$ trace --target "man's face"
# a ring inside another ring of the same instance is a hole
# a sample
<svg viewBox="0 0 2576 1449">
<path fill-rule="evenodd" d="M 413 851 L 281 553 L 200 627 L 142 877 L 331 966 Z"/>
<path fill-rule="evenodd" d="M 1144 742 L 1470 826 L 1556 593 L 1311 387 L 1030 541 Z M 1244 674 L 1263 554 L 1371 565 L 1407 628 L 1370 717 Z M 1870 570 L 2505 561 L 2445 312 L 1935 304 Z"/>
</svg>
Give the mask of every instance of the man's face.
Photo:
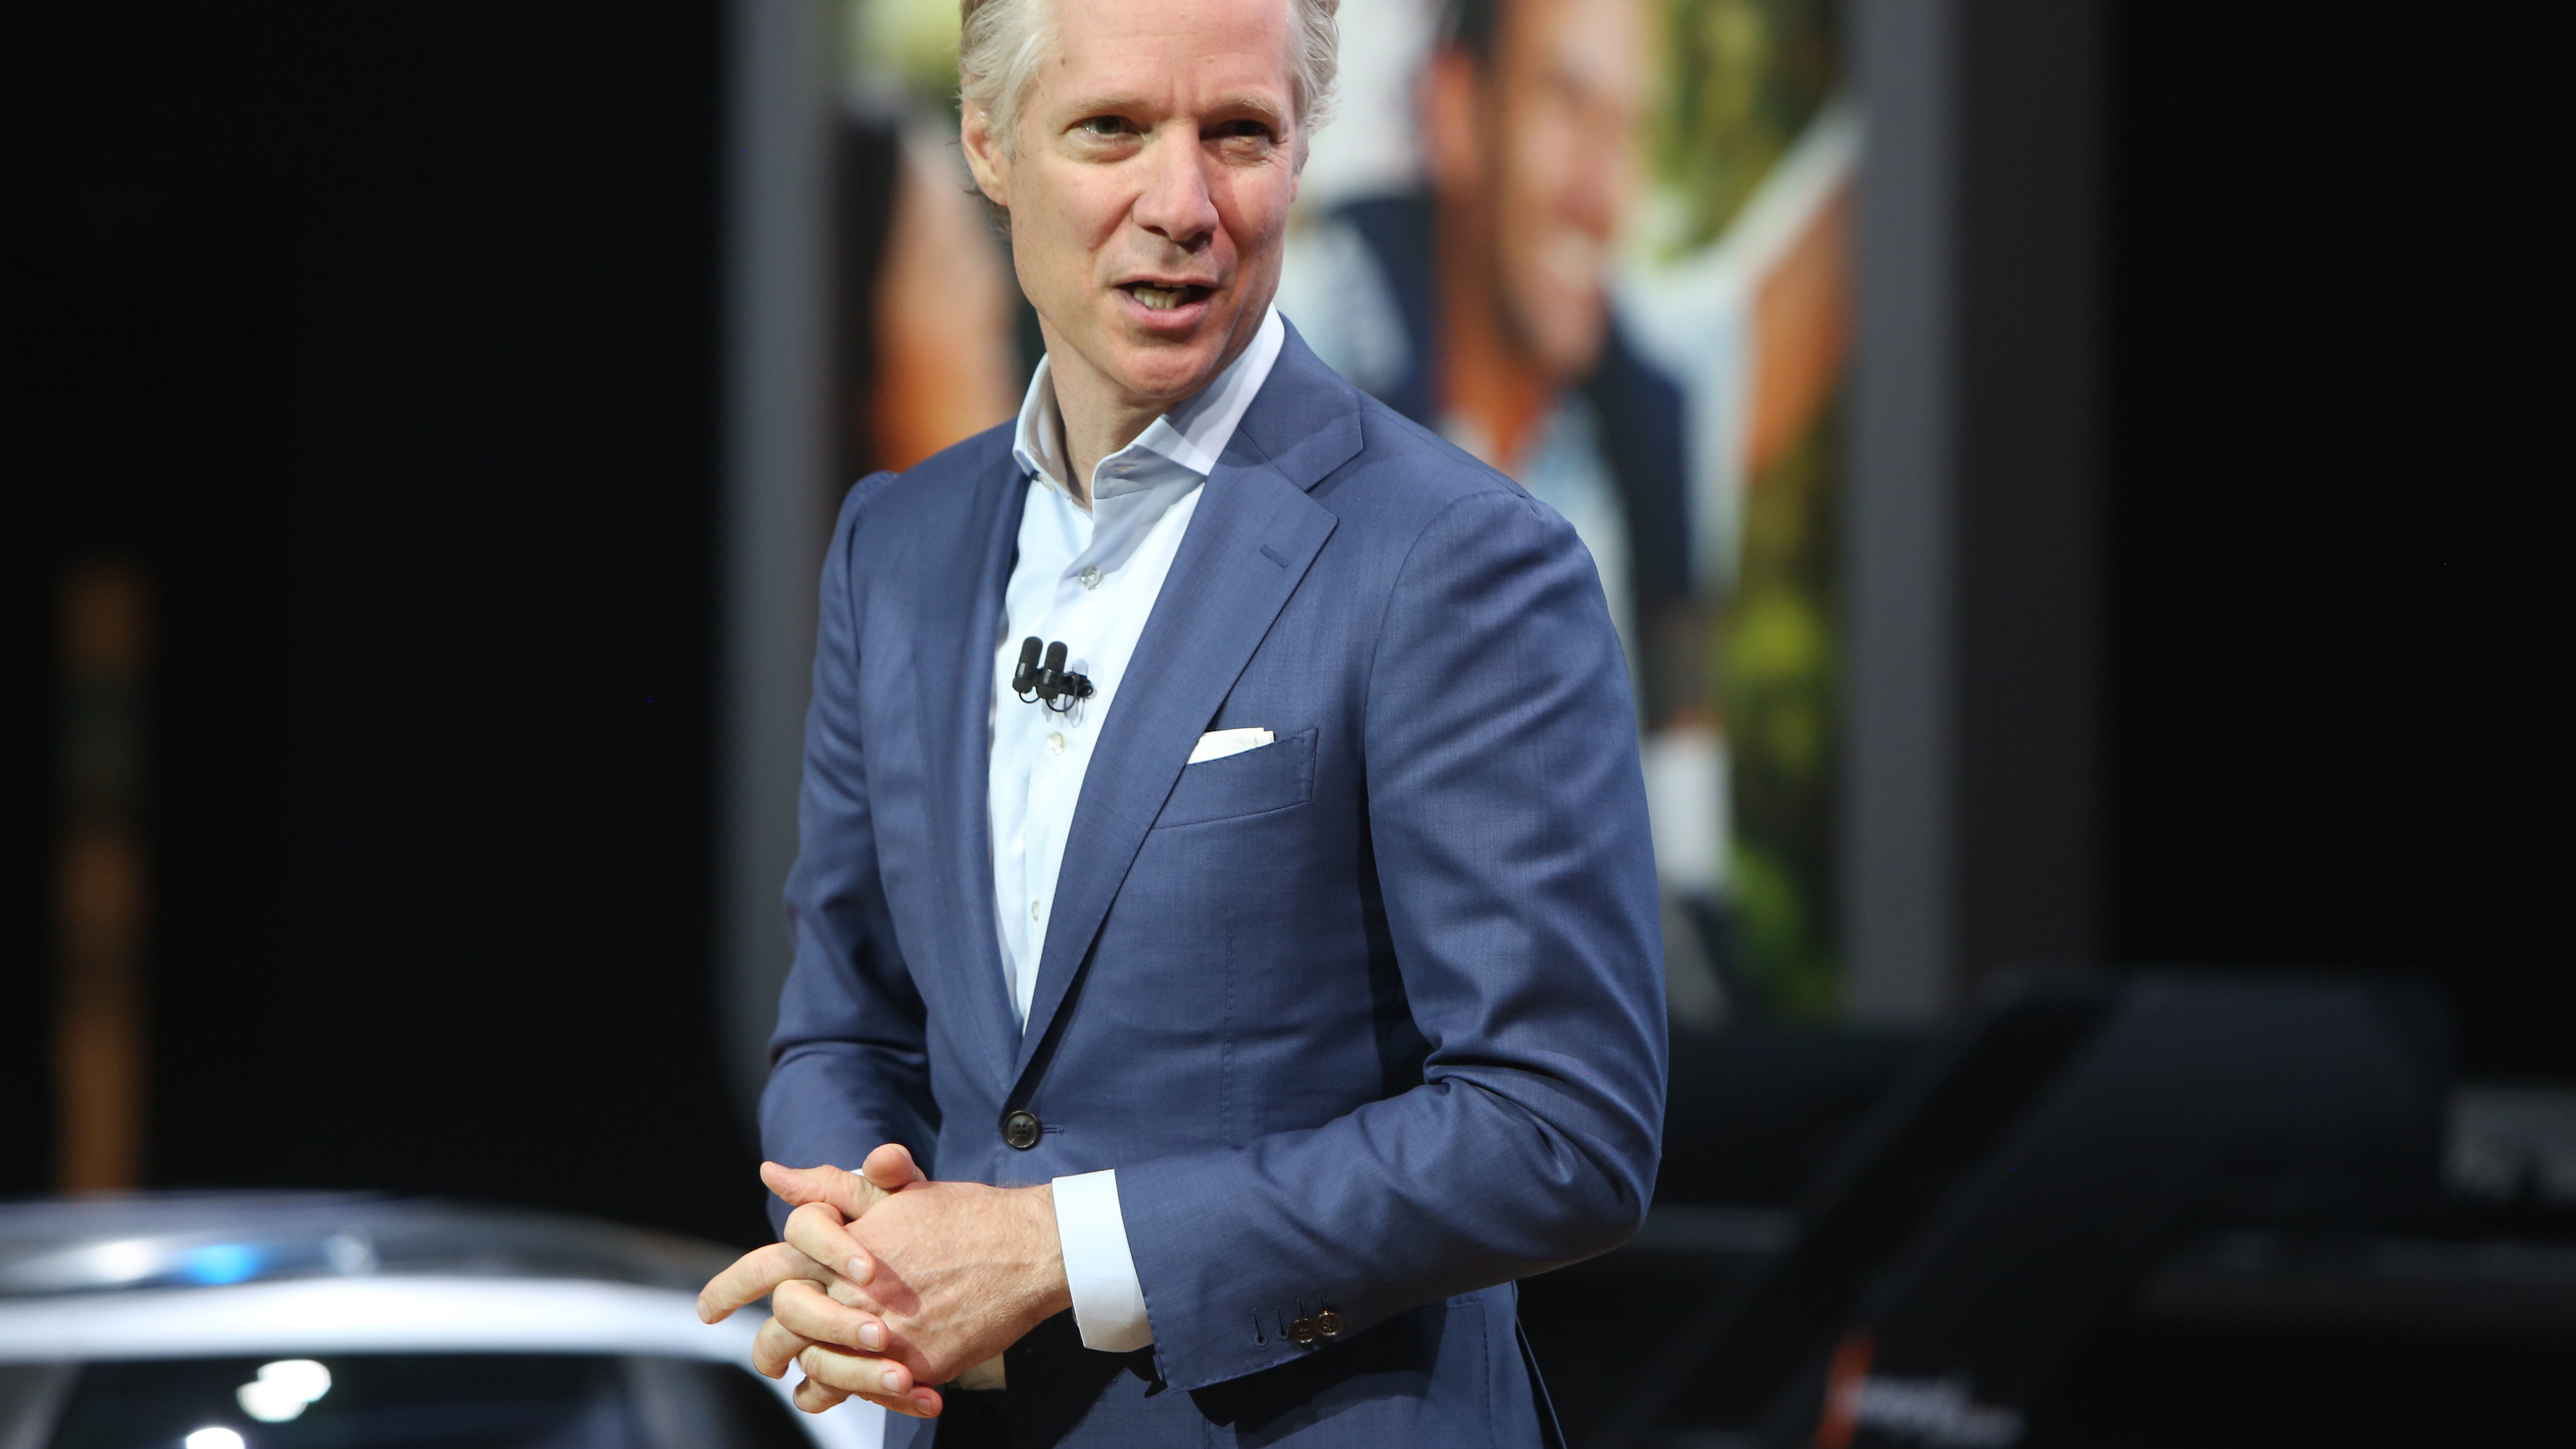
<svg viewBox="0 0 2576 1449">
<path fill-rule="evenodd" d="M 1599 357 L 1606 320 L 1604 285 L 1610 254 L 1633 184 L 1637 127 L 1644 84 L 1643 16 L 1636 0 L 1508 0 L 1478 110 L 1489 130 L 1480 149 L 1505 317 L 1545 370 L 1568 380 L 1589 371 Z"/>
<path fill-rule="evenodd" d="M 1285 224 L 1296 193 L 1297 142 L 1288 58 L 1288 0 L 1053 0 L 1057 46 L 1021 107 L 1014 154 L 1006 154 L 973 110 L 965 120 L 965 146 L 985 194 L 1008 209 L 1017 277 L 1041 320 L 1055 368 L 1084 367 L 1129 401 L 1168 404 L 1199 390 L 1250 342 L 1277 288 Z"/>
</svg>

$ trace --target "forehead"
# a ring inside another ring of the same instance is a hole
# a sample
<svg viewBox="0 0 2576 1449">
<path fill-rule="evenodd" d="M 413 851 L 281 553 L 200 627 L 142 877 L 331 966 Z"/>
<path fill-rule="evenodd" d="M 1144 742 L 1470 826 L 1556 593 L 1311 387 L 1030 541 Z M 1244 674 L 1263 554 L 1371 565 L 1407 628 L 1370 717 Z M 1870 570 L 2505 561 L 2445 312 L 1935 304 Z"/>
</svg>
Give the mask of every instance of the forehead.
<svg viewBox="0 0 2576 1449">
<path fill-rule="evenodd" d="M 1259 94 L 1273 99 L 1284 110 L 1291 96 L 1289 0 L 1054 0 L 1056 44 L 1038 79 L 1041 93 L 1056 101 L 1103 94 L 1150 100 Z"/>
<path fill-rule="evenodd" d="M 1644 64 L 1645 18 L 1637 0 L 1504 0 L 1499 39 L 1503 61 L 1516 69 L 1538 68 L 1625 90 L 1637 83 Z"/>
</svg>

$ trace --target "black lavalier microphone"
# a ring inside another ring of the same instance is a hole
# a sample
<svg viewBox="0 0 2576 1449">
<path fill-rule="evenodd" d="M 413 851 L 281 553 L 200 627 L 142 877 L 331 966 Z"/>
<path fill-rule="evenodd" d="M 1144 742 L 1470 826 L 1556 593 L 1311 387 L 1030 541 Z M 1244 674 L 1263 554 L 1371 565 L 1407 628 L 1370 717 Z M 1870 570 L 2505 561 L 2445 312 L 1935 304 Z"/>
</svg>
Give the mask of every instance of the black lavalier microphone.
<svg viewBox="0 0 2576 1449">
<path fill-rule="evenodd" d="M 1085 675 L 1064 670 L 1068 649 L 1062 641 L 1043 645 L 1036 635 L 1024 639 L 1012 681 L 1013 692 L 1024 702 L 1041 702 L 1049 709 L 1060 713 L 1069 711 L 1077 701 L 1094 694 L 1094 684 Z M 1040 659 L 1042 646 L 1045 653 L 1042 665 Z"/>
</svg>

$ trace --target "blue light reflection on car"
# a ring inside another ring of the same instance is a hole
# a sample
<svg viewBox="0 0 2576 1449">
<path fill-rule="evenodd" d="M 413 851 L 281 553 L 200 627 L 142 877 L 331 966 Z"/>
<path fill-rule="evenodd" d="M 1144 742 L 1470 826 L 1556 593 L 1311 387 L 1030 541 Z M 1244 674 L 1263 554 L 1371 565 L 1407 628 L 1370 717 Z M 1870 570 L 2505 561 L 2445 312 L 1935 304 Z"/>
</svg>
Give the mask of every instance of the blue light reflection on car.
<svg viewBox="0 0 2576 1449">
<path fill-rule="evenodd" d="M 250 1247 L 240 1244 L 218 1244 L 191 1249 L 182 1260 L 181 1273 L 190 1282 L 210 1286 L 226 1285 L 246 1281 L 258 1273 L 260 1265 L 259 1255 Z"/>
</svg>

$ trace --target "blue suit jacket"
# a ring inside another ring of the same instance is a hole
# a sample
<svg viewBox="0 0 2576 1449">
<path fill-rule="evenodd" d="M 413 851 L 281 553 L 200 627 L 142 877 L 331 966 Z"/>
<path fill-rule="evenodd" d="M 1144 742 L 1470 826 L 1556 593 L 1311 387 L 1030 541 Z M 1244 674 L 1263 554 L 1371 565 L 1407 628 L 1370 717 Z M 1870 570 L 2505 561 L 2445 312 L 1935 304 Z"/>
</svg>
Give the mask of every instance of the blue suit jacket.
<svg viewBox="0 0 2576 1449">
<path fill-rule="evenodd" d="M 1344 383 L 1292 334 L 1202 496 L 1098 743 L 1070 832 L 1027 1030 L 1015 1029 L 996 933 L 986 793 L 992 666 L 1025 483 L 1001 427 L 848 494 L 825 569 L 801 803 L 801 852 L 786 893 L 796 941 L 762 1114 L 765 1153 L 788 1164 L 855 1164 L 883 1141 L 904 1142 L 933 1176 L 1016 1185 L 1112 1166 L 1156 1342 L 1135 1356 L 1081 1351 L 1060 1323 L 1009 1357 L 1010 1408 L 1019 1442 L 1537 1444 L 1541 1430 L 1510 1282 L 1609 1249 L 1631 1234 L 1652 1191 L 1667 1065 L 1659 919 L 1627 674 L 1594 570 L 1570 527 L 1514 484 Z M 1258 725 L 1277 743 L 1226 759 L 1185 764 L 1202 731 Z M 1287 1327 L 1329 1307 L 1350 1326 L 1337 1340 L 1300 1347 Z M 1007 1146 L 998 1123 L 1023 1107 L 1044 1123 L 1034 1148 Z"/>
</svg>

